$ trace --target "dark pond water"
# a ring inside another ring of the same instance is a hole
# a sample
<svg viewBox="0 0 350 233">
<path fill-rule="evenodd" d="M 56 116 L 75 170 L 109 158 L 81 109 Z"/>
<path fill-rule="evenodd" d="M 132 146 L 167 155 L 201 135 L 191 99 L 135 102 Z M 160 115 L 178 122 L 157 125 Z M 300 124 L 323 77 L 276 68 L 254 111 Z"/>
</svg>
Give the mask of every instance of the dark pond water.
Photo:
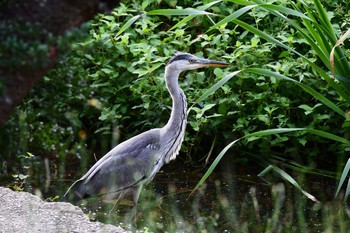
<svg viewBox="0 0 350 233">
<path fill-rule="evenodd" d="M 326 177 L 305 175 L 295 172 L 290 174 L 301 183 L 303 188 L 316 197 L 321 203 L 314 202 L 308 199 L 297 189 L 281 179 L 278 175 L 269 174 L 262 179 L 256 176 L 265 168 L 256 164 L 245 165 L 232 163 L 228 160 L 222 161 L 216 170 L 194 194 L 190 195 L 193 189 L 206 171 L 207 167 L 195 167 L 183 162 L 181 156 L 176 161 L 164 166 L 151 183 L 143 189 L 139 202 L 136 222 L 131 225 L 130 216 L 132 207 L 130 201 L 124 199 L 114 207 L 115 201 L 102 202 L 98 199 L 92 199 L 79 203 L 91 219 L 122 226 L 136 231 L 157 232 L 323 232 L 332 229 L 328 232 L 340 232 L 345 229 L 349 229 L 349 209 L 341 203 L 333 200 L 335 180 Z M 80 164 L 66 164 L 54 159 L 43 159 L 35 157 L 29 159 L 19 168 L 7 166 L 8 175 L 2 174 L 0 185 L 23 190 L 39 195 L 48 201 L 57 200 L 56 196 L 62 196 L 75 179 L 80 178 Z M 6 169 L 5 163 L 2 170 Z"/>
</svg>

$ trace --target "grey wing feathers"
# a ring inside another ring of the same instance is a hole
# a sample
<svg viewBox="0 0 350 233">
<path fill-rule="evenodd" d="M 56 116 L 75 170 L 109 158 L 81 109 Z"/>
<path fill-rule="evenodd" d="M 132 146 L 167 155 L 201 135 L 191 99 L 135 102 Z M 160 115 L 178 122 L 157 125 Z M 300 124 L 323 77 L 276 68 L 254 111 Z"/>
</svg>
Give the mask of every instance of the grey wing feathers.
<svg viewBox="0 0 350 233">
<path fill-rule="evenodd" d="M 116 193 L 124 191 L 134 186 L 141 185 L 145 180 L 149 179 L 158 160 L 159 160 L 157 152 L 157 144 L 159 141 L 159 131 L 156 128 L 136 136 L 118 145 L 98 161 L 82 178 L 75 182 L 67 192 L 74 192 L 75 199 L 80 199 L 98 194 L 102 191 L 108 193 Z"/>
</svg>

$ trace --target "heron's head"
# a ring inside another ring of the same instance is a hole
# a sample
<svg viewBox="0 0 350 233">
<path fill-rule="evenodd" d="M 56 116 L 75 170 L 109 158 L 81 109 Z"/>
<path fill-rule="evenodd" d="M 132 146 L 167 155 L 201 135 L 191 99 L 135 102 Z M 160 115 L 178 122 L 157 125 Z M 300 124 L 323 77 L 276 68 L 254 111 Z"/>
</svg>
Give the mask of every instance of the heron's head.
<svg viewBox="0 0 350 233">
<path fill-rule="evenodd" d="M 200 58 L 191 54 L 177 52 L 174 57 L 172 57 L 169 61 L 167 65 L 168 68 L 179 70 L 181 72 L 187 70 L 191 70 L 209 66 L 218 66 L 225 67 L 229 65 L 229 63 L 222 62 L 218 61 Z"/>
</svg>

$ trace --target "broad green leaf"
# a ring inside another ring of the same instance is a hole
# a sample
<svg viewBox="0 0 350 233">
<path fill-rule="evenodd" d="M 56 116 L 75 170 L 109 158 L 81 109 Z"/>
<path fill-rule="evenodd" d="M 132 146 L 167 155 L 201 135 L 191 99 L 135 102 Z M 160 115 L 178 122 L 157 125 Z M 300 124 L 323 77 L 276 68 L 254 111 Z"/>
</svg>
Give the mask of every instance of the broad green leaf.
<svg viewBox="0 0 350 233">
<path fill-rule="evenodd" d="M 321 20 L 321 25 L 323 25 L 329 33 L 332 33 L 332 37 L 334 41 L 336 38 L 336 36 L 334 32 L 333 27 L 329 19 L 326 11 L 319 0 L 313 0 L 314 4 L 318 13 L 318 15 Z"/>
<path fill-rule="evenodd" d="M 109 68 L 103 68 L 100 70 L 107 74 L 110 74 L 114 72 L 115 71 Z"/>
</svg>

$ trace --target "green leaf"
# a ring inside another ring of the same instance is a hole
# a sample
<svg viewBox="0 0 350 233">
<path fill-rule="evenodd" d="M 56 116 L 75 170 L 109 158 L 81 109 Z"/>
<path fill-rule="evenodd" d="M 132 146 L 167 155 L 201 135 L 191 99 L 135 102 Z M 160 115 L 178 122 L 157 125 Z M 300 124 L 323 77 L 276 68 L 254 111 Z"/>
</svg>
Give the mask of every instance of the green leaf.
<svg viewBox="0 0 350 233">
<path fill-rule="evenodd" d="M 282 129 L 273 129 L 260 131 L 250 134 L 244 136 L 236 140 L 235 140 L 226 146 L 219 154 L 208 169 L 207 171 L 200 180 L 192 191 L 190 195 L 192 195 L 204 182 L 210 175 L 216 167 L 222 158 L 230 148 L 236 144 L 238 142 L 243 139 L 253 137 L 259 137 L 276 134 L 277 133 L 283 133 L 295 131 L 306 130 L 303 128 L 284 128 Z"/>
<path fill-rule="evenodd" d="M 163 9 L 155 10 L 147 12 L 147 15 L 161 15 L 165 16 L 182 15 L 213 15 L 213 13 L 208 12 L 191 8 L 188 8 L 184 9 Z"/>
<path fill-rule="evenodd" d="M 168 31 L 172 31 L 174 29 L 186 24 L 188 22 L 194 18 L 195 18 L 195 15 L 190 15 L 186 17 L 180 21 L 168 30 Z M 214 1 L 207 4 L 203 6 L 198 7 L 198 10 L 205 10 L 210 7 L 220 2 L 222 2 L 222 0 L 217 0 L 219 1 Z"/>
<path fill-rule="evenodd" d="M 284 179 L 290 183 L 296 188 L 300 190 L 303 194 L 311 200 L 318 203 L 319 202 L 315 197 L 304 190 L 301 187 L 295 179 L 291 177 L 288 173 L 281 169 L 276 166 L 272 165 L 269 165 L 268 168 L 263 171 L 265 175 L 267 169 L 267 171 L 269 171 L 273 170 L 274 171 L 278 174 Z M 262 173 L 260 173 L 259 175 L 260 177 Z"/>
<path fill-rule="evenodd" d="M 297 17 L 306 19 L 311 21 L 311 19 L 307 16 L 304 14 L 289 8 L 277 5 L 269 4 L 262 4 L 258 6 L 261 7 L 265 9 L 270 10 L 277 11 L 283 13 L 287 15 L 292 15 Z"/>
<path fill-rule="evenodd" d="M 251 1 L 241 0 L 229 0 L 227 1 L 231 2 L 241 5 L 255 5 L 257 4 Z"/>
<path fill-rule="evenodd" d="M 192 191 L 190 195 L 192 195 L 196 189 L 203 184 L 206 179 L 208 178 L 220 161 L 227 151 L 238 142 L 242 140 L 242 139 L 246 139 L 254 137 L 261 137 L 271 135 L 291 132 L 298 131 L 305 131 L 312 134 L 316 135 L 332 140 L 342 143 L 350 145 L 350 141 L 346 139 L 330 133 L 318 130 L 305 128 L 277 128 L 275 129 L 269 129 L 251 133 L 244 136 L 240 138 L 235 140 L 226 146 L 219 154 L 203 176 L 196 186 Z M 306 195 L 308 194 L 306 193 L 302 192 Z"/>
<path fill-rule="evenodd" d="M 192 191 L 190 195 L 191 196 L 204 182 L 210 175 L 216 167 L 220 161 L 221 159 L 230 148 L 240 140 L 241 139 L 239 139 L 232 142 L 225 147 L 216 158 L 208 169 L 207 171 L 200 180 Z"/>
<path fill-rule="evenodd" d="M 342 116 L 345 117 L 345 112 L 341 109 L 334 103 L 324 96 L 309 86 L 305 84 L 301 83 L 298 82 L 297 84 L 307 92 L 313 96 L 313 97 L 317 99 L 337 113 Z"/>
<path fill-rule="evenodd" d="M 346 178 L 348 177 L 350 169 L 350 158 L 349 158 L 342 172 L 340 180 L 338 185 L 337 188 L 335 196 L 336 198 L 338 195 L 340 190 L 344 183 Z M 350 187 L 348 184 L 347 188 L 347 192 L 346 190 L 347 193 L 349 189 L 350 191 Z M 344 201 L 348 198 L 347 197 L 343 199 L 345 200 Z"/>
<path fill-rule="evenodd" d="M 350 141 L 348 139 L 329 133 L 324 131 L 313 129 L 307 129 L 306 131 L 309 133 L 320 136 L 321 137 L 326 138 L 331 140 L 336 141 L 341 143 L 350 145 Z"/>
<path fill-rule="evenodd" d="M 277 45 L 290 51 L 299 56 L 309 64 L 320 76 L 326 80 L 328 84 L 332 86 L 342 98 L 343 98 L 348 102 L 350 102 L 350 95 L 347 90 L 343 88 L 343 86 L 336 83 L 334 81 L 330 76 L 312 61 L 307 58 L 292 48 L 282 43 L 264 32 L 248 24 L 237 19 L 235 19 L 231 21 L 256 35 L 257 35 L 263 38 L 269 42 Z M 342 112 L 339 108 L 335 107 L 337 113 L 338 113 L 343 116 L 343 110 Z M 301 29 L 299 31 L 305 36 L 305 30 Z M 313 48 L 313 49 L 317 49 L 319 45 L 315 44 L 314 43 Z M 282 18 L 288 20 L 288 19 L 281 15 Z M 311 39 L 308 39 L 308 42 L 311 43 Z M 288 22 L 293 23 L 290 20 Z M 297 26 L 294 23 L 293 26 Z M 305 90 L 311 90 L 306 88 Z"/>
<path fill-rule="evenodd" d="M 334 103 L 324 96 L 309 86 L 300 82 L 298 82 L 295 80 L 280 74 L 269 70 L 258 68 L 248 68 L 243 71 L 246 71 L 270 77 L 275 77 L 275 78 L 287 80 L 295 83 L 301 87 L 305 91 L 310 94 L 315 98 L 317 99 L 337 113 L 344 117 L 345 117 L 345 112 L 341 109 Z"/>
<path fill-rule="evenodd" d="M 124 25 L 123 26 L 118 32 L 115 37 L 118 37 L 120 35 L 126 30 L 137 20 L 144 15 L 139 14 L 141 15 L 137 15 L 128 20 L 126 24 Z"/>
<path fill-rule="evenodd" d="M 210 88 L 201 96 L 196 100 L 192 106 L 188 109 L 187 114 L 189 113 L 194 105 L 202 101 L 208 97 L 209 96 L 213 94 L 213 93 L 227 82 L 233 77 L 242 71 L 235 71 L 226 76 L 220 80 Z"/>
<path fill-rule="evenodd" d="M 109 74 L 110 74 L 114 72 L 114 70 L 107 68 L 103 68 L 101 69 L 104 73 Z"/>
<path fill-rule="evenodd" d="M 217 23 L 210 28 L 209 28 L 208 32 L 221 26 L 222 25 L 232 21 L 237 18 L 244 14 L 248 11 L 255 7 L 257 7 L 257 5 L 251 5 L 244 7 L 234 12 Z"/>
</svg>

